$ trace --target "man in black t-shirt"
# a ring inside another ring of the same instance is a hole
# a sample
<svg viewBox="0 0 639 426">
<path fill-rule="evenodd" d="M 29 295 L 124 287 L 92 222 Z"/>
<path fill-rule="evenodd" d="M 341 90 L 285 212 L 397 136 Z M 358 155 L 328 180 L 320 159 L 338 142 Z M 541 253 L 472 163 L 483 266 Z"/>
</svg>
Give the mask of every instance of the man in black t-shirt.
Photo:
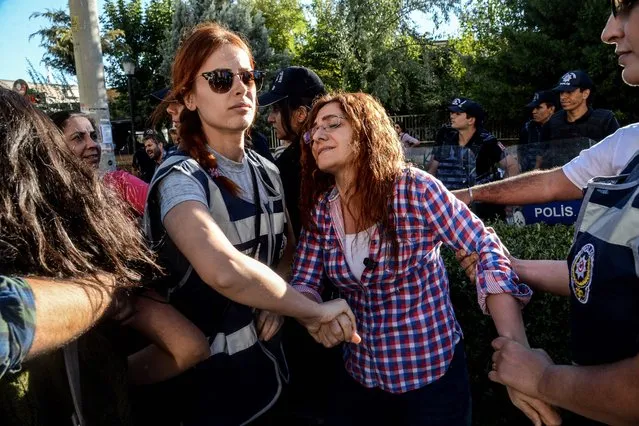
<svg viewBox="0 0 639 426">
<path fill-rule="evenodd" d="M 144 146 L 136 142 L 138 148 L 134 154 L 132 160 L 132 166 L 136 175 L 142 180 L 148 183 L 150 183 L 154 173 L 156 164 L 149 156 L 146 151 Z"/>
<path fill-rule="evenodd" d="M 603 109 L 594 109 L 589 105 L 593 84 L 588 75 L 584 71 L 576 70 L 568 72 L 562 76 L 558 84 L 552 91 L 559 92 L 560 102 L 563 109 L 552 116 L 542 129 L 542 140 L 548 141 L 564 139 L 588 138 L 598 142 L 614 132 L 620 127 L 612 111 Z"/>
</svg>

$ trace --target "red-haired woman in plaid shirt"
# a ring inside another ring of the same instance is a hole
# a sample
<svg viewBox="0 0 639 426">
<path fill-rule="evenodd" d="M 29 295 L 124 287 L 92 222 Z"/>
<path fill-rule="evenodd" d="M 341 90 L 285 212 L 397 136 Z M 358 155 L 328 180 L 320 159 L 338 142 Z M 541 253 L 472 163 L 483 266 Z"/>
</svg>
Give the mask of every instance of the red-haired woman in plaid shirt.
<svg viewBox="0 0 639 426">
<path fill-rule="evenodd" d="M 318 301 L 323 273 L 332 280 L 355 313 L 361 345 L 344 344 L 345 366 L 350 378 L 337 389 L 337 414 L 331 425 L 418 425 L 441 426 L 470 425 L 471 410 L 469 384 L 464 355 L 462 333 L 451 304 L 448 281 L 440 252 L 441 244 L 479 254 L 476 285 L 480 309 L 492 315 L 498 333 L 527 345 L 520 309 L 531 297 L 531 291 L 525 284 L 520 284 L 495 236 L 488 232 L 481 221 L 428 173 L 405 165 L 400 141 L 383 107 L 372 97 L 363 93 L 347 94 L 340 93 L 323 96 L 312 107 L 302 152 L 301 211 L 304 226 L 294 262 L 292 284 L 301 292 Z M 549 407 L 515 394 L 513 401 L 534 420 Z M 340 322 L 335 320 L 333 334 L 340 335 Z M 341 342 L 332 336 L 324 336 L 334 346 Z"/>
</svg>

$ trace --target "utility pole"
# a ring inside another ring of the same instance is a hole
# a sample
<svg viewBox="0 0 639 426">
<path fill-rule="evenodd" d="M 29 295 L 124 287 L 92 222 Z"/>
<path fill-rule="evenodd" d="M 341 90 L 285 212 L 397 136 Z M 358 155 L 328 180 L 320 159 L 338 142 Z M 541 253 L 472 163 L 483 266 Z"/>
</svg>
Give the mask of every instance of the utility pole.
<svg viewBox="0 0 639 426">
<path fill-rule="evenodd" d="M 130 140 L 131 146 L 131 154 L 135 153 L 136 147 L 136 136 L 134 119 L 135 113 L 134 115 L 133 87 L 132 80 L 134 76 L 135 72 L 135 64 L 131 59 L 125 58 L 121 63 L 123 70 L 127 77 L 129 105 L 130 111 L 131 123 L 131 136 Z"/>
<path fill-rule="evenodd" d="M 97 0 L 69 0 L 69 6 L 71 18 L 71 27 L 73 39 L 75 62 L 79 91 L 81 111 L 91 116 L 95 123 L 100 136 L 102 151 L 102 155 L 100 163 L 100 171 L 105 172 L 115 170 L 116 165 L 106 90 L 104 80 L 104 70 L 98 25 Z"/>
</svg>

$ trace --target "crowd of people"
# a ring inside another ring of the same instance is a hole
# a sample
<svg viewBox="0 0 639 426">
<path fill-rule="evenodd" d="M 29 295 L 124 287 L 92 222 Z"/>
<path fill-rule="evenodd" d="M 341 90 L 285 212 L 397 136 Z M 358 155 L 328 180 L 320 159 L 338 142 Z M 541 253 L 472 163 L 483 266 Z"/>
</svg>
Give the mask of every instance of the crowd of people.
<svg viewBox="0 0 639 426">
<path fill-rule="evenodd" d="M 328 92 L 315 71 L 293 65 L 277 72 L 268 91 L 258 95 L 264 79 L 243 37 L 212 22 L 196 26 L 175 53 L 170 88 L 157 97 L 156 123 L 170 116 L 172 147 L 165 147 L 159 132 L 144 132 L 139 177 L 123 171 L 99 173 L 100 145 L 91 116 L 66 110 L 47 117 L 16 91 L 0 89 L 0 227 L 0 416 L 4 424 L 29 425 L 245 425 L 400 425 L 471 426 L 472 405 L 463 334 L 450 297 L 451 286 L 441 254 L 443 245 L 452 248 L 476 289 L 478 308 L 491 317 L 497 334 L 489 379 L 506 386 L 511 401 L 536 425 L 561 425 L 561 410 L 572 411 L 574 425 L 639 424 L 638 354 L 639 270 L 638 234 L 639 140 L 637 124 L 620 128 L 612 112 L 590 107 L 591 79 L 580 69 L 563 74 L 556 88 L 538 91 L 529 105 L 533 119 L 522 128 L 520 152 L 511 154 L 483 126 L 486 114 L 479 102 L 458 96 L 449 104 L 450 124 L 440 130 L 427 171 L 408 165 L 403 150 L 416 143 L 373 96 L 363 93 Z M 515 259 L 480 218 L 499 215 L 504 206 L 584 197 L 573 244 L 566 261 Z M 555 365 L 543 350 L 530 348 L 521 313 L 535 290 L 570 296 L 573 365 Z M 612 10 L 601 39 L 616 47 L 626 84 L 639 85 L 639 8 L 633 0 L 610 0 Z M 579 135 L 599 142 L 562 167 L 540 171 L 548 143 Z M 260 106 L 285 147 L 273 162 L 260 134 L 251 128 Z"/>
</svg>

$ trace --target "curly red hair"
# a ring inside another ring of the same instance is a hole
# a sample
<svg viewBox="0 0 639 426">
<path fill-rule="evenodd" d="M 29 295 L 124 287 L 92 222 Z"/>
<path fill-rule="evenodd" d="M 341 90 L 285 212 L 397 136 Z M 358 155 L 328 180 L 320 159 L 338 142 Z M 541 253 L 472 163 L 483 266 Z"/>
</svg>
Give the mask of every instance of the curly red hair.
<svg viewBox="0 0 639 426">
<path fill-rule="evenodd" d="M 373 96 L 363 93 L 343 93 L 339 92 L 326 95 L 316 100 L 305 124 L 305 131 L 311 128 L 320 109 L 328 104 L 337 103 L 353 129 L 351 142 L 354 153 L 353 166 L 355 173 L 352 186 L 348 190 L 352 202 L 347 207 L 355 219 L 356 229 L 361 231 L 378 222 L 384 235 L 391 243 L 394 253 L 397 249 L 396 234 L 393 224 L 393 201 L 396 181 L 400 176 L 405 166 L 403 150 L 393 123 L 388 116 L 384 108 Z M 319 170 L 314 158 L 309 144 L 302 144 L 301 163 L 302 167 L 301 182 L 300 211 L 303 225 L 308 229 L 313 229 L 312 212 L 319 198 L 335 184 L 335 177 Z"/>
</svg>

